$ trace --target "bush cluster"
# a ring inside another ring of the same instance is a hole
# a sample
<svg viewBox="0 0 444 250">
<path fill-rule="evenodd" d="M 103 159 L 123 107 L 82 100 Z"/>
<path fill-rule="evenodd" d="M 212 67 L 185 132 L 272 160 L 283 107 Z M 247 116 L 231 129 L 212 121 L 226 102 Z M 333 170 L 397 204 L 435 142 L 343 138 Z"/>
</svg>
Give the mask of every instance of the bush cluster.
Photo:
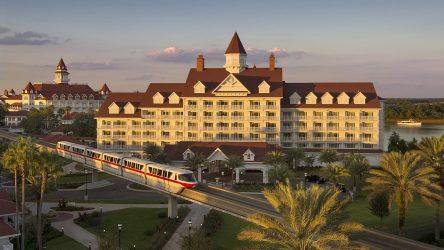
<svg viewBox="0 0 444 250">
<path fill-rule="evenodd" d="M 223 219 L 219 213 L 214 210 L 212 210 L 204 217 L 204 221 L 202 225 L 201 229 L 204 233 L 205 237 L 208 237 L 215 233 L 221 227 L 223 223 Z"/>
<path fill-rule="evenodd" d="M 74 220 L 75 222 L 79 224 L 83 224 L 87 226 L 96 226 L 100 225 L 102 217 L 102 215 L 101 213 L 97 211 L 94 211 L 89 213 L 85 212 L 80 212 L 78 213 L 79 217 Z"/>
</svg>

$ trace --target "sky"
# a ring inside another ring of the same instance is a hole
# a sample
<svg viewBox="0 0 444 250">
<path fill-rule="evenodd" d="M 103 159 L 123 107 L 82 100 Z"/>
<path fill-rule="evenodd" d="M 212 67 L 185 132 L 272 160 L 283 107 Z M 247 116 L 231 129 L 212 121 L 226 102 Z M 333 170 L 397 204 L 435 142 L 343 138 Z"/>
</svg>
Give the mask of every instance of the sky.
<svg viewBox="0 0 444 250">
<path fill-rule="evenodd" d="M 248 53 L 247 62 L 250 66 L 266 67 L 269 53 L 275 52 L 278 67 L 282 67 L 285 82 L 374 82 L 379 95 L 383 97 L 444 97 L 444 1 L 440 0 L 376 0 L 368 1 L 360 0 L 260 1 L 190 1 L 146 1 L 126 0 L 89 1 L 85 0 L 67 1 L 18 1 L 0 0 L 0 90 L 13 88 L 17 90 L 23 89 L 27 82 L 51 82 L 56 65 L 62 56 L 69 69 L 71 83 L 87 83 L 97 90 L 104 82 L 115 92 L 145 91 L 149 82 L 184 82 L 190 68 L 195 67 L 195 57 L 201 53 L 205 56 L 205 67 L 222 67 L 224 63 L 224 52 L 234 32 L 237 31 Z"/>
</svg>

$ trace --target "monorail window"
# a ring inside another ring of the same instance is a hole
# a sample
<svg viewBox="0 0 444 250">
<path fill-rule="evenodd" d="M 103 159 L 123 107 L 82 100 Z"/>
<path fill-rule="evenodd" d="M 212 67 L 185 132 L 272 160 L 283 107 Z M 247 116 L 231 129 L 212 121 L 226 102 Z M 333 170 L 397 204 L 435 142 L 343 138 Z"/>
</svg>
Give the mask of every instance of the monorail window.
<svg viewBox="0 0 444 250">
<path fill-rule="evenodd" d="M 168 176 L 168 172 L 166 171 L 163 172 L 163 177 L 167 177 Z"/>
<path fill-rule="evenodd" d="M 194 174 L 189 173 L 191 174 L 180 174 L 179 176 L 179 180 L 187 182 L 194 182 L 196 181 L 193 175 Z"/>
<path fill-rule="evenodd" d="M 168 177 L 170 180 L 173 174 L 172 172 L 168 172 Z"/>
<path fill-rule="evenodd" d="M 152 167 L 148 167 L 148 173 L 152 174 L 153 172 L 153 168 Z"/>
<path fill-rule="evenodd" d="M 158 176 L 162 176 L 162 170 L 158 169 L 157 174 Z"/>
</svg>

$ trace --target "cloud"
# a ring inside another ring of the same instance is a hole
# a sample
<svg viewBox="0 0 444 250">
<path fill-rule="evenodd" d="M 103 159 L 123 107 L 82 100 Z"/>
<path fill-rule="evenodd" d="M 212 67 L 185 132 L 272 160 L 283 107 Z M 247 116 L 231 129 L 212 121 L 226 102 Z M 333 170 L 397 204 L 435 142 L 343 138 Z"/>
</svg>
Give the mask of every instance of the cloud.
<svg viewBox="0 0 444 250">
<path fill-rule="evenodd" d="M 146 53 L 146 58 L 158 61 L 165 62 L 169 62 L 186 63 L 193 62 L 196 58 L 198 54 L 203 54 L 206 60 L 215 61 L 225 61 L 224 50 L 217 48 L 204 50 L 190 49 L 183 49 L 176 47 L 168 47 L 163 49 Z M 267 62 L 270 52 L 273 52 L 277 58 L 293 57 L 300 58 L 306 55 L 306 53 L 302 51 L 288 51 L 284 49 L 280 48 L 274 48 L 270 50 L 259 49 L 253 48 L 247 48 L 246 50 L 248 55 L 247 60 L 254 63 Z"/>
<path fill-rule="evenodd" d="M 77 62 L 69 63 L 67 67 L 69 68 L 67 69 L 82 70 L 107 70 L 119 68 L 116 65 L 110 61 L 105 61 L 103 62 Z"/>
<path fill-rule="evenodd" d="M 33 31 L 27 31 L 23 32 L 16 32 L 12 35 L 8 35 L 0 38 L 0 45 L 40 45 L 53 44 L 57 44 L 57 39 L 49 36 L 48 34 L 35 32 Z M 4 27 L 0 27 L 0 31 L 4 31 L 0 33 L 4 33 L 9 31 L 9 29 Z"/>
<path fill-rule="evenodd" d="M 138 75 L 140 76 L 128 77 L 127 76 L 126 80 L 135 81 L 146 81 L 151 80 L 153 76 L 151 75 Z"/>
<path fill-rule="evenodd" d="M 0 26 L 0 34 L 5 33 L 9 31 L 10 31 L 10 29 L 6 27 Z"/>
</svg>

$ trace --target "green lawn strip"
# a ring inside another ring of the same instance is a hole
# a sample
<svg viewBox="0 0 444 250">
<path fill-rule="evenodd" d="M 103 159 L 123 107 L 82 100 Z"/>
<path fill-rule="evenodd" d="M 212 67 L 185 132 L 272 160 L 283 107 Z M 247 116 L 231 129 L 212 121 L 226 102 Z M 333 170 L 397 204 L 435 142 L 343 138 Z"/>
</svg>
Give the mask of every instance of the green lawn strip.
<svg viewBox="0 0 444 250">
<path fill-rule="evenodd" d="M 129 187 L 133 189 L 140 190 L 150 190 L 150 188 L 146 186 L 136 183 L 130 183 Z"/>
<path fill-rule="evenodd" d="M 117 224 L 124 224 L 121 233 L 121 243 L 122 249 L 129 249 L 134 245 L 139 246 L 143 249 L 143 247 L 151 245 L 152 234 L 145 234 L 145 232 L 155 232 L 158 225 L 167 220 L 166 218 L 159 218 L 158 213 L 167 213 L 167 208 L 126 208 L 128 209 L 117 210 L 104 213 L 100 225 L 94 227 L 84 226 L 85 229 L 96 235 L 101 234 L 105 228 L 107 233 L 112 234 L 117 240 L 118 234 Z"/>
<path fill-rule="evenodd" d="M 348 212 L 352 220 L 363 224 L 364 226 L 395 234 L 398 232 L 398 209 L 396 204 L 393 204 L 390 216 L 384 218 L 381 227 L 379 218 L 371 214 L 370 210 L 368 209 L 369 205 L 366 198 L 360 198 L 354 200 L 347 209 Z M 419 199 L 417 199 L 409 205 L 406 214 L 406 219 L 404 231 L 405 235 L 406 236 L 413 239 L 418 239 L 425 235 L 433 233 L 434 227 L 434 213 L 433 208 L 424 203 Z M 441 205 L 441 214 L 444 214 L 444 207 Z"/>
<path fill-rule="evenodd" d="M 45 244 L 46 249 L 49 250 L 61 250 L 59 249 L 68 250 L 79 250 L 86 249 L 86 247 L 80 243 L 69 237 L 65 235 L 63 235 L 63 236 L 55 238 L 49 241 Z"/>
<path fill-rule="evenodd" d="M 85 181 L 86 179 L 84 174 L 80 173 L 75 173 L 71 174 L 68 174 L 61 177 L 57 179 L 57 183 L 61 184 L 68 183 L 85 183 Z M 98 180 L 103 180 L 112 178 L 116 178 L 115 177 L 107 173 L 103 172 L 99 172 L 98 175 Z M 89 181 L 87 182 L 91 182 L 91 174 L 88 174 L 87 180 Z"/>
<path fill-rule="evenodd" d="M 211 236 L 213 250 L 214 249 L 226 250 L 231 249 L 247 249 L 254 248 L 260 246 L 260 249 L 265 249 L 265 245 L 262 243 L 253 242 L 249 241 L 244 241 L 238 240 L 237 236 L 244 228 L 255 227 L 253 223 L 247 221 L 221 212 L 219 212 L 223 219 L 223 222 L 221 228 Z"/>
</svg>

